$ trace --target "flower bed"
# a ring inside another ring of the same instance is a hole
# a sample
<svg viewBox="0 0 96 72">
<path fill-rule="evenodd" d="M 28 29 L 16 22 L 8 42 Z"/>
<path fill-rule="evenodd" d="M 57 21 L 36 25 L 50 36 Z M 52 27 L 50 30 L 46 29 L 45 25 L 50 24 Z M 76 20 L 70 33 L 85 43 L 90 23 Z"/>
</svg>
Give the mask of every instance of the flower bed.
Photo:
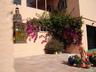
<svg viewBox="0 0 96 72">
<path fill-rule="evenodd" d="M 85 68 L 90 68 L 91 65 L 89 60 L 86 59 L 84 62 L 79 56 L 75 55 L 74 56 L 70 56 L 68 59 L 68 64 L 72 66 L 80 67 Z"/>
<path fill-rule="evenodd" d="M 78 67 L 89 68 L 92 66 L 95 66 L 96 68 L 96 51 L 94 51 L 91 53 L 88 52 L 86 53 L 87 57 L 83 55 L 84 56 L 79 57 L 78 55 L 70 56 L 68 59 L 68 63 L 69 65 Z"/>
</svg>

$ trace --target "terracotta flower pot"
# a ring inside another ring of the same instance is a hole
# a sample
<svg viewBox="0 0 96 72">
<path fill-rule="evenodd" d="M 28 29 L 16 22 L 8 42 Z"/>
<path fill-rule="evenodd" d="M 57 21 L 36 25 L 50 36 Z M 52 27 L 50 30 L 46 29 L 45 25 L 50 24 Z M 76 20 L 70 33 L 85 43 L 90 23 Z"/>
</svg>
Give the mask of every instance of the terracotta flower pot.
<svg viewBox="0 0 96 72">
<path fill-rule="evenodd" d="M 82 68 L 86 68 L 86 64 L 84 63 L 82 63 L 81 66 Z"/>
<path fill-rule="evenodd" d="M 92 66 L 89 64 L 82 63 L 81 66 L 83 68 L 90 68 Z"/>
</svg>

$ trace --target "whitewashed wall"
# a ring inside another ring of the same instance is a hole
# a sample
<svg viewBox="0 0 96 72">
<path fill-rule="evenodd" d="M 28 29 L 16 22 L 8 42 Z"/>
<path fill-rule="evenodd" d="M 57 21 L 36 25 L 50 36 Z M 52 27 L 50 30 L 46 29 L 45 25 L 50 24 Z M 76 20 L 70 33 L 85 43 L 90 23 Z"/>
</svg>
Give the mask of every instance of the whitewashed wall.
<svg viewBox="0 0 96 72">
<path fill-rule="evenodd" d="M 14 45 L 14 50 L 15 50 L 14 54 L 15 58 L 23 57 L 36 55 L 40 55 L 45 54 L 44 52 L 44 48 L 47 42 L 41 43 L 43 42 L 42 41 L 46 38 L 43 37 L 39 38 L 41 35 L 46 36 L 47 32 L 39 32 L 38 35 L 38 37 L 35 43 L 33 42 L 34 40 L 32 38 L 32 41 L 27 40 L 27 43 L 15 44 Z M 47 37 L 47 41 L 49 40 L 49 37 Z"/>
<path fill-rule="evenodd" d="M 34 42 L 30 42 L 24 43 L 14 44 L 14 54 L 15 58 L 23 57 L 37 55 L 44 54 L 44 48 L 46 43 L 42 44 L 41 45 L 41 41 L 45 38 L 41 38 L 39 39 L 38 37 L 35 43 Z M 40 16 L 45 12 L 42 10 L 30 7 L 27 7 L 26 4 L 26 0 L 22 0 L 22 1 L 21 5 L 18 5 L 17 7 L 19 7 L 20 13 L 22 15 L 23 21 L 24 22 L 28 21 L 27 20 L 27 19 L 35 17 L 35 18 L 39 18 L 37 17 Z M 46 32 L 39 32 L 38 34 L 39 36 L 42 35 L 46 35 Z M 13 12 L 14 13 L 16 7 L 17 6 L 15 5 L 14 5 Z"/>
<path fill-rule="evenodd" d="M 96 22 L 96 0 L 79 0 L 80 14 L 82 16 L 88 18 L 92 20 L 95 20 Z M 92 22 L 84 19 L 83 21 L 84 23 L 82 28 L 83 30 L 83 38 L 82 43 L 85 50 L 88 50 L 87 37 L 86 25 L 92 25 Z M 96 26 L 96 24 L 95 22 L 93 26 Z"/>
</svg>

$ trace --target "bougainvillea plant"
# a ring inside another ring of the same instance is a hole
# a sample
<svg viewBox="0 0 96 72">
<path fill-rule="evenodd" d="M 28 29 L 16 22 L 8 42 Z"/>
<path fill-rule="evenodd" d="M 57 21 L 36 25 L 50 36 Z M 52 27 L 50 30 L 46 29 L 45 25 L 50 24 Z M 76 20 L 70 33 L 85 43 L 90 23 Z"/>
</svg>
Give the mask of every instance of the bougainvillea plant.
<svg viewBox="0 0 96 72">
<path fill-rule="evenodd" d="M 26 27 L 27 36 L 31 37 L 29 39 L 30 42 L 33 38 L 34 39 L 34 43 L 35 42 L 38 36 L 39 27 L 30 20 L 28 22 L 27 20 Z"/>
<path fill-rule="evenodd" d="M 26 22 L 26 33 L 27 33 L 27 38 L 29 39 L 29 41 L 32 41 L 33 40 L 34 42 L 36 42 L 37 38 L 43 38 L 43 40 L 41 41 L 41 44 L 46 43 L 48 42 L 48 39 L 50 35 L 49 33 L 46 33 L 45 35 L 41 35 L 38 37 L 38 32 L 41 30 L 39 28 L 41 28 L 42 26 L 40 25 L 40 23 L 37 21 L 37 19 L 31 19 Z M 28 38 L 29 37 L 29 38 Z"/>
<path fill-rule="evenodd" d="M 64 14 L 64 15 L 61 14 L 57 12 L 53 13 L 55 12 L 51 13 L 49 18 L 44 18 L 38 19 L 40 24 L 46 27 L 47 27 L 49 33 L 52 37 L 61 41 L 66 42 L 67 46 L 68 45 L 72 44 L 79 45 L 81 44 L 82 36 L 82 32 L 81 28 L 83 23 L 82 21 L 82 17 L 78 17 L 74 18 L 69 15 Z"/>
<path fill-rule="evenodd" d="M 44 35 L 40 35 L 39 38 L 44 38 L 41 42 L 41 44 L 49 42 L 48 41 L 49 36 L 50 38 L 50 34 L 48 33 L 46 33 L 44 37 Z"/>
<path fill-rule="evenodd" d="M 82 20 L 81 19 L 83 18 L 80 17 L 78 18 L 71 18 L 69 21 L 69 26 L 66 26 L 64 27 L 63 36 L 67 43 L 68 44 L 73 44 L 77 45 L 81 44 L 82 36 L 82 29 L 81 31 L 82 24 Z M 71 21 L 71 22 L 70 23 L 70 21 Z"/>
<path fill-rule="evenodd" d="M 74 45 L 79 45 L 81 44 L 82 36 L 82 32 L 81 28 L 83 23 L 82 22 L 82 17 L 78 17 L 74 18 L 69 15 L 64 14 L 63 16 L 61 13 L 55 12 L 56 13 L 52 12 L 54 13 L 50 13 L 49 17 L 44 16 L 37 19 L 35 19 L 35 23 L 33 19 L 32 20 L 27 22 L 27 35 L 30 36 L 33 40 L 34 38 L 34 43 L 36 40 L 38 35 L 39 27 L 40 26 L 46 27 L 47 29 L 48 34 L 46 36 L 42 36 L 39 38 L 44 37 L 45 39 L 41 42 L 44 43 L 42 42 L 47 42 L 46 40 L 48 39 L 46 39 L 48 35 L 51 35 L 52 37 L 53 38 L 63 42 L 67 44 L 65 45 L 76 44 Z"/>
</svg>

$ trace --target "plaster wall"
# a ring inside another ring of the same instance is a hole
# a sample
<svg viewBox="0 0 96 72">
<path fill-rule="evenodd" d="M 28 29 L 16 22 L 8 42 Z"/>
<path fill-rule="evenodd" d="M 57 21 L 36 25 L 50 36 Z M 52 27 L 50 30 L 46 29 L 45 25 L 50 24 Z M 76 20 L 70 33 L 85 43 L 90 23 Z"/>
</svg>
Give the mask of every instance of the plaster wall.
<svg viewBox="0 0 96 72">
<path fill-rule="evenodd" d="M 0 0 L 0 72 L 15 72 L 14 69 L 14 53 L 13 55 L 14 52 L 12 40 L 12 19 L 11 21 L 12 17 L 12 13 L 11 15 L 12 9 L 12 2 L 11 4 L 12 0 Z"/>
<path fill-rule="evenodd" d="M 21 43 L 17 44 L 19 43 L 15 44 L 17 43 L 13 44 L 14 48 L 14 57 L 17 58 L 29 56 L 37 55 L 44 54 L 44 48 L 46 43 L 42 44 L 41 45 L 41 41 L 45 38 L 40 38 L 41 39 L 37 38 L 36 42 L 35 43 L 31 41 L 31 42 L 26 41 L 28 42 L 26 43 Z M 22 0 L 21 3 L 22 4 L 17 6 L 19 9 L 20 13 L 22 16 L 23 21 L 24 23 L 29 19 L 34 17 L 37 18 L 41 16 L 44 12 L 44 10 L 42 10 L 30 7 L 27 7 L 26 2 L 26 0 Z M 45 32 L 39 32 L 38 35 L 38 37 L 41 35 L 45 35 L 47 33 Z M 17 5 L 13 4 L 13 14 L 14 14 L 16 6 Z M 46 13 L 48 13 L 47 11 Z"/>
<path fill-rule="evenodd" d="M 92 20 L 96 21 L 96 0 L 79 0 L 80 16 L 82 16 Z M 87 34 L 86 25 L 92 25 L 92 23 L 94 23 L 93 27 L 94 26 L 96 26 L 96 23 L 95 23 L 91 21 L 84 19 L 83 18 L 83 23 L 84 23 L 82 27 L 83 32 L 83 36 L 82 45 L 87 52 L 88 48 L 88 44 L 87 41 L 88 43 L 87 38 Z"/>
</svg>

